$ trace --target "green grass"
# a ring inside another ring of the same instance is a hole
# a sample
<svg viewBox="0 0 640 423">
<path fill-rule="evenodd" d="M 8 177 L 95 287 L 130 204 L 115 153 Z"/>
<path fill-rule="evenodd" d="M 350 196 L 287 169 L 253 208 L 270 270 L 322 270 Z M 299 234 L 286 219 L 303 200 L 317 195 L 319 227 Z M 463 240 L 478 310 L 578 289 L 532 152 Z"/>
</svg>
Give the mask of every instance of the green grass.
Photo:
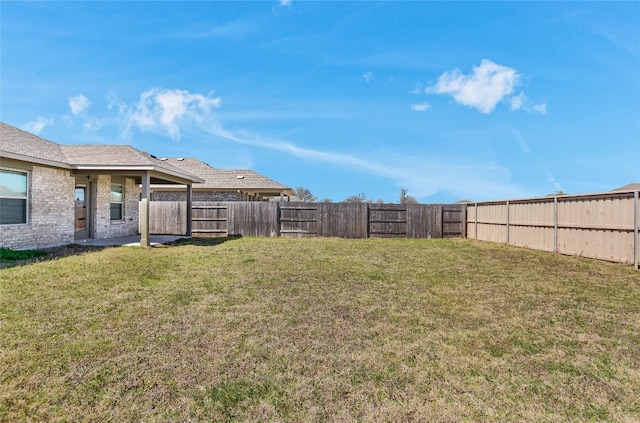
<svg viewBox="0 0 640 423">
<path fill-rule="evenodd" d="M 113 248 L 0 270 L 0 421 L 314 421 L 553 422 L 576 421 L 640 421 L 640 273 L 631 267 L 465 240 L 374 240 L 243 238 L 224 242 L 200 240 L 167 248 Z"/>
<path fill-rule="evenodd" d="M 5 263 L 12 262 L 29 259 L 46 256 L 48 254 L 44 251 L 38 250 L 18 250 L 18 251 L 3 247 L 0 247 L 0 265 Z"/>
</svg>

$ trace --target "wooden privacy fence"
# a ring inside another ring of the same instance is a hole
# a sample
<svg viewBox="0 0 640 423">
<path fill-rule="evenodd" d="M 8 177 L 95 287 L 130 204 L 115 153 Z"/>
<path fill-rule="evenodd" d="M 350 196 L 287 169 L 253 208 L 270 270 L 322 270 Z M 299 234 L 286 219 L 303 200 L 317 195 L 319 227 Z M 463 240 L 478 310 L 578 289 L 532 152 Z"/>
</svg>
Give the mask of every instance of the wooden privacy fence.
<svg viewBox="0 0 640 423">
<path fill-rule="evenodd" d="M 268 237 L 284 236 L 293 237 L 316 237 L 365 238 L 374 237 L 423 238 L 465 237 L 465 205 L 420 204 L 399 205 L 395 204 L 343 203 L 214 202 L 193 202 L 192 207 L 192 236 L 229 236 L 234 235 Z M 186 202 L 153 201 L 149 203 L 150 234 L 172 234 L 181 235 L 186 233 Z"/>
<path fill-rule="evenodd" d="M 640 256 L 638 241 L 638 191 L 619 191 L 599 194 L 554 196 L 539 198 L 475 203 L 467 204 L 467 238 L 504 243 L 528 248 L 633 264 L 638 268 Z"/>
</svg>

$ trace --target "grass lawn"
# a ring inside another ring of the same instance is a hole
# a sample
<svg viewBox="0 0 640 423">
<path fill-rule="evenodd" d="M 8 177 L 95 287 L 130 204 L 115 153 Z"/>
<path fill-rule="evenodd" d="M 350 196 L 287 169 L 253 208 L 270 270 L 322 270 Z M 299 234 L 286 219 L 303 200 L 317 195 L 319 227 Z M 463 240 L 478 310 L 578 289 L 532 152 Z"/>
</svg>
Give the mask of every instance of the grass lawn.
<svg viewBox="0 0 640 423">
<path fill-rule="evenodd" d="M 571 421 L 640 422 L 640 272 L 626 266 L 464 240 L 377 240 L 242 238 L 215 244 L 205 242 L 162 248 L 112 248 L 0 270 L 0 421 L 255 421 L 312 422 L 329 421 L 422 421 L 445 422 L 476 421 L 552 422 Z"/>
</svg>

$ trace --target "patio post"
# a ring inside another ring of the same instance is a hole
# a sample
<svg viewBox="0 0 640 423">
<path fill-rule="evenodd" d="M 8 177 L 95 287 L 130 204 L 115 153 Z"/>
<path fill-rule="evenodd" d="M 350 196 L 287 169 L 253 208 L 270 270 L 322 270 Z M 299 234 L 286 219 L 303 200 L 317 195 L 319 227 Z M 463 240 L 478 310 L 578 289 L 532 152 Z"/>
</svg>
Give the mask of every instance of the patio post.
<svg viewBox="0 0 640 423">
<path fill-rule="evenodd" d="M 140 244 L 141 246 L 150 247 L 149 228 L 149 203 L 150 181 L 150 177 L 148 172 L 144 172 L 142 176 L 141 190 L 140 213 L 140 229 L 141 235 Z"/>
</svg>

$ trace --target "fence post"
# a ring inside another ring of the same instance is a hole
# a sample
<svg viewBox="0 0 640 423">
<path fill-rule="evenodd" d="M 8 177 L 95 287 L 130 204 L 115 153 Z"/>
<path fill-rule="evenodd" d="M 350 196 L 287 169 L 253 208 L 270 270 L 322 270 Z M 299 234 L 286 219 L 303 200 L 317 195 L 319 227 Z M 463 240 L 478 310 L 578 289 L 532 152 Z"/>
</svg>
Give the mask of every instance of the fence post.
<svg viewBox="0 0 640 423">
<path fill-rule="evenodd" d="M 467 237 L 467 206 L 466 204 L 461 206 L 461 223 L 462 229 L 461 227 L 462 232 L 461 237 L 464 239 L 468 238 Z"/>
<path fill-rule="evenodd" d="M 186 230 L 185 232 L 186 236 L 191 237 L 192 233 L 193 218 L 192 211 L 193 204 L 192 197 L 193 199 L 192 190 L 192 185 L 188 183 L 186 190 Z"/>
<path fill-rule="evenodd" d="M 639 258 L 638 260 L 639 252 L 639 238 L 638 240 L 639 234 L 639 191 L 635 191 L 634 194 L 634 266 L 637 271 L 639 268 Z"/>
<path fill-rule="evenodd" d="M 476 201 L 475 206 L 475 223 L 474 236 L 477 241 L 478 237 L 478 204 Z"/>
<path fill-rule="evenodd" d="M 558 197 L 554 195 L 554 253 L 558 253 Z"/>
<path fill-rule="evenodd" d="M 276 210 L 274 218 L 275 218 L 275 222 L 274 226 L 276 229 L 275 237 L 281 237 L 281 220 L 280 222 L 281 214 L 281 207 L 283 204 L 283 195 L 281 192 L 281 199 L 277 204 Z"/>
<path fill-rule="evenodd" d="M 509 244 L 509 213 L 510 203 L 508 199 L 506 202 L 506 243 Z"/>
</svg>

